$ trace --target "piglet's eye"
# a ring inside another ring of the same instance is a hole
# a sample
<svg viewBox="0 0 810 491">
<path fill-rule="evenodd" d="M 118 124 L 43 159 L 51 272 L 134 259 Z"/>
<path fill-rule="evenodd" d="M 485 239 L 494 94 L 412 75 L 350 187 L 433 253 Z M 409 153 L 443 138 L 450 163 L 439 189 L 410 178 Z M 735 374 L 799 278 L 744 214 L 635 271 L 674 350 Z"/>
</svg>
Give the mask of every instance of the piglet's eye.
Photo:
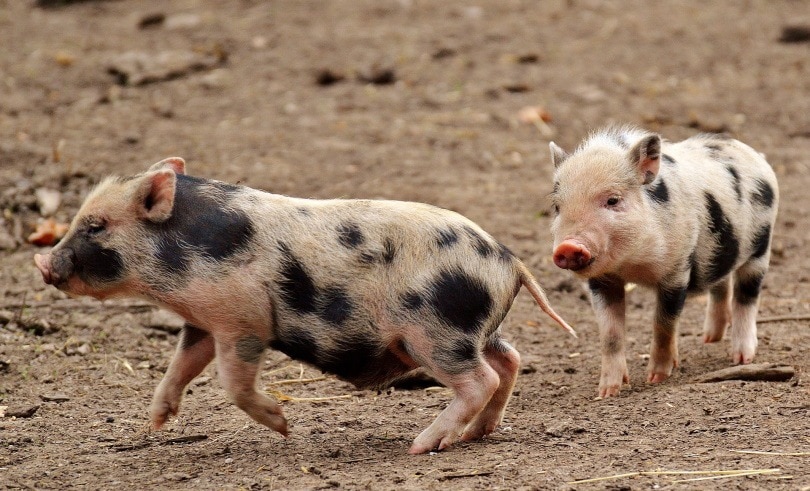
<svg viewBox="0 0 810 491">
<path fill-rule="evenodd" d="M 607 203 L 606 201 L 607 206 L 614 206 L 618 205 L 621 200 L 621 198 L 617 196 L 613 196 L 609 198 L 608 197 Z"/>
<path fill-rule="evenodd" d="M 87 234 L 91 236 L 95 236 L 98 235 L 105 230 L 106 227 L 104 223 L 91 223 L 87 228 Z"/>
</svg>

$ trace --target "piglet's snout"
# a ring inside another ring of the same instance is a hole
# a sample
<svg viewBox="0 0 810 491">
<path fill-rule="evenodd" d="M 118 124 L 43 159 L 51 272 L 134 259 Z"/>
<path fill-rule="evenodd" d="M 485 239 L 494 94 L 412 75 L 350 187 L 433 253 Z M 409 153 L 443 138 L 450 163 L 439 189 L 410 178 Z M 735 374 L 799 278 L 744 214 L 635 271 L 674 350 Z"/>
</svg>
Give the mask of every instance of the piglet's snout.
<svg viewBox="0 0 810 491">
<path fill-rule="evenodd" d="M 593 260 L 592 255 L 585 245 L 573 240 L 565 240 L 556 247 L 553 254 L 553 258 L 555 265 L 562 269 L 569 269 L 575 271 L 582 269 L 590 264 Z"/>
<path fill-rule="evenodd" d="M 66 281 L 73 271 L 75 255 L 72 250 L 66 249 L 42 255 L 38 254 L 34 256 L 35 263 L 41 274 L 44 282 L 47 284 L 58 285 Z"/>
<path fill-rule="evenodd" d="M 53 284 L 53 278 L 51 262 L 51 255 L 49 254 L 42 255 L 38 254 L 35 254 L 34 259 L 35 263 L 41 274 L 44 282 L 47 284 Z"/>
</svg>

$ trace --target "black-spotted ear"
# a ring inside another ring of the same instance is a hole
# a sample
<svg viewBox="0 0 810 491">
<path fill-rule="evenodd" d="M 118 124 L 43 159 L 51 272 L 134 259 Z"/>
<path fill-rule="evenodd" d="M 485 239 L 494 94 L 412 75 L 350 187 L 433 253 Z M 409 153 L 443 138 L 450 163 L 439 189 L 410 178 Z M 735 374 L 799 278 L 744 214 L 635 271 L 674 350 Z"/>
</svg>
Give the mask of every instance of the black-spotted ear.
<svg viewBox="0 0 810 491">
<path fill-rule="evenodd" d="M 569 154 L 560 147 L 553 142 L 550 142 L 549 145 L 551 156 L 551 158 L 554 168 L 556 168 L 569 157 Z"/>
<path fill-rule="evenodd" d="M 644 137 L 631 148 L 628 153 L 628 158 L 631 164 L 635 165 L 638 173 L 640 182 L 644 185 L 648 184 L 654 181 L 659 171 L 661 151 L 661 139 L 659 135 L 653 134 Z"/>
<path fill-rule="evenodd" d="M 141 177 L 136 189 L 134 206 L 137 214 L 142 218 L 157 223 L 163 222 L 171 216 L 175 197 L 176 175 L 174 169 L 162 168 L 155 171 L 148 172 Z"/>
<path fill-rule="evenodd" d="M 154 164 L 149 168 L 147 172 L 155 171 L 162 169 L 169 169 L 173 170 L 177 174 L 185 174 L 185 162 L 183 158 L 177 157 L 171 157 L 160 161 Z"/>
</svg>

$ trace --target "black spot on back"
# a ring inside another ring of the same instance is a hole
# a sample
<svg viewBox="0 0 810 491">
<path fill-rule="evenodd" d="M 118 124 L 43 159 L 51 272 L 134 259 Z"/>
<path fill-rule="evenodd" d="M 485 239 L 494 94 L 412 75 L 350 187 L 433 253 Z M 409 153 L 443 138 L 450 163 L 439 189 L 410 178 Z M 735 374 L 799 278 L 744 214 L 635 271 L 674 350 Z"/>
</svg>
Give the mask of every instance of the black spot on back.
<svg viewBox="0 0 810 491">
<path fill-rule="evenodd" d="M 333 325 L 338 326 L 342 325 L 352 314 L 354 306 L 344 289 L 332 288 L 325 290 L 318 300 L 318 316 L 325 321 Z"/>
<path fill-rule="evenodd" d="M 493 245 L 489 242 L 476 231 L 472 228 L 468 226 L 464 226 L 464 229 L 472 241 L 474 247 L 478 254 L 482 257 L 488 257 L 494 253 L 494 249 Z"/>
<path fill-rule="evenodd" d="M 714 237 L 716 245 L 706 271 L 707 283 L 713 283 L 728 274 L 736 262 L 739 255 L 739 242 L 728 218 L 715 198 L 711 193 L 705 192 L 706 206 L 709 216 L 709 229 Z"/>
<path fill-rule="evenodd" d="M 397 254 L 397 250 L 392 239 L 388 238 L 383 240 L 381 251 L 365 251 L 361 252 L 358 258 L 361 263 L 366 264 L 380 263 L 386 265 L 392 263 Z"/>
<path fill-rule="evenodd" d="M 711 158 L 715 160 L 719 160 L 723 158 L 724 154 L 722 145 L 715 143 L 707 143 L 705 146 Z"/>
<path fill-rule="evenodd" d="M 738 201 L 742 201 L 741 179 L 737 170 L 732 165 L 727 165 L 726 168 L 732 177 L 732 184 L 735 192 L 737 196 Z"/>
<path fill-rule="evenodd" d="M 346 223 L 339 226 L 337 230 L 338 232 L 338 241 L 344 246 L 348 248 L 355 248 L 359 246 L 364 242 L 365 238 L 357 224 L 351 223 Z"/>
<path fill-rule="evenodd" d="M 756 188 L 752 195 L 752 199 L 754 202 L 770 208 L 773 204 L 775 196 L 774 190 L 769 183 L 762 179 L 758 179 L 754 182 Z"/>
<path fill-rule="evenodd" d="M 645 191 L 650 198 L 655 202 L 659 204 L 665 203 L 669 201 L 669 193 L 666 184 L 662 178 L 659 178 L 650 185 L 645 188 Z"/>
<path fill-rule="evenodd" d="M 395 246 L 393 242 L 390 238 L 385 238 L 383 244 L 382 261 L 387 264 L 390 264 L 394 259 L 396 255 L 396 250 Z"/>
<path fill-rule="evenodd" d="M 492 297 L 484 284 L 459 269 L 441 272 L 428 289 L 427 303 L 433 310 L 437 317 L 447 324 L 467 333 L 475 332 L 482 327 L 483 323 L 489 315 L 493 306 Z"/>
<path fill-rule="evenodd" d="M 209 333 L 186 322 L 182 328 L 180 345 L 182 350 L 188 350 L 202 340 L 209 336 Z"/>
<path fill-rule="evenodd" d="M 662 157 L 662 159 L 665 163 L 670 164 L 676 164 L 676 160 L 674 158 L 667 154 L 663 154 Z"/>
<path fill-rule="evenodd" d="M 498 256 L 501 261 L 506 262 L 510 262 L 514 257 L 514 255 L 510 249 L 502 243 L 498 243 L 497 246 Z"/>
<path fill-rule="evenodd" d="M 156 238 L 157 251 L 156 256 L 163 267 L 171 273 L 179 273 L 185 271 L 193 255 L 200 255 L 214 261 L 221 261 L 247 248 L 254 234 L 254 226 L 248 215 L 241 210 L 228 208 L 227 204 L 240 190 L 239 186 L 183 175 L 177 175 L 174 204 L 171 217 L 162 223 L 145 222 L 146 227 Z"/>
<path fill-rule="evenodd" d="M 281 296 L 287 305 L 297 313 L 302 314 L 315 312 L 317 291 L 314 283 L 312 279 L 298 259 L 294 257 L 285 244 L 280 244 L 280 248 L 282 252 L 282 267 L 280 271 L 279 287 Z"/>
<path fill-rule="evenodd" d="M 759 258 L 764 256 L 767 252 L 770 244 L 771 228 L 771 224 L 764 224 L 757 232 L 753 238 L 752 243 L 752 258 Z"/>
<path fill-rule="evenodd" d="M 437 231 L 438 236 L 436 240 L 437 245 L 441 248 L 445 248 L 449 247 L 454 244 L 458 242 L 458 235 L 456 231 L 450 227 L 446 229 L 441 229 Z"/>
</svg>

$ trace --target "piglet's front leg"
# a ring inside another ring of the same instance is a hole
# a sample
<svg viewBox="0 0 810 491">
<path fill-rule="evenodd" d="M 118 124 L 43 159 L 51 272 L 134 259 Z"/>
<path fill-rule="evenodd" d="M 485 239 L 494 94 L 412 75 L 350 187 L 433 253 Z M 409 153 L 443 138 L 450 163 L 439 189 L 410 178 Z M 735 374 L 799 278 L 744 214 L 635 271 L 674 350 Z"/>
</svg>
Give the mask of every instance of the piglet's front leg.
<svg viewBox="0 0 810 491">
<path fill-rule="evenodd" d="M 288 431 L 287 422 L 278 403 L 257 391 L 255 387 L 258 371 L 262 364 L 267 341 L 253 333 L 241 332 L 221 336 L 216 338 L 216 353 L 218 370 L 221 383 L 228 393 L 234 403 L 256 421 L 286 436 Z"/>
<path fill-rule="evenodd" d="M 625 353 L 625 298 L 624 281 L 613 276 L 588 280 L 592 304 L 600 330 L 602 364 L 599 391 L 599 397 L 610 397 L 618 395 L 624 383 L 630 383 Z"/>
<path fill-rule="evenodd" d="M 674 368 L 678 366 L 677 328 L 679 317 L 683 308 L 687 293 L 687 286 L 668 286 L 660 285 L 657 292 L 657 304 L 654 325 L 652 346 L 648 370 L 648 383 L 659 383 L 670 377 Z"/>
<path fill-rule="evenodd" d="M 150 412 L 153 429 L 159 429 L 171 415 L 177 414 L 185 387 L 211 362 L 215 355 L 214 340 L 209 333 L 190 324 L 186 323 L 182 329 L 177 349 L 164 377 L 156 390 Z"/>
</svg>

